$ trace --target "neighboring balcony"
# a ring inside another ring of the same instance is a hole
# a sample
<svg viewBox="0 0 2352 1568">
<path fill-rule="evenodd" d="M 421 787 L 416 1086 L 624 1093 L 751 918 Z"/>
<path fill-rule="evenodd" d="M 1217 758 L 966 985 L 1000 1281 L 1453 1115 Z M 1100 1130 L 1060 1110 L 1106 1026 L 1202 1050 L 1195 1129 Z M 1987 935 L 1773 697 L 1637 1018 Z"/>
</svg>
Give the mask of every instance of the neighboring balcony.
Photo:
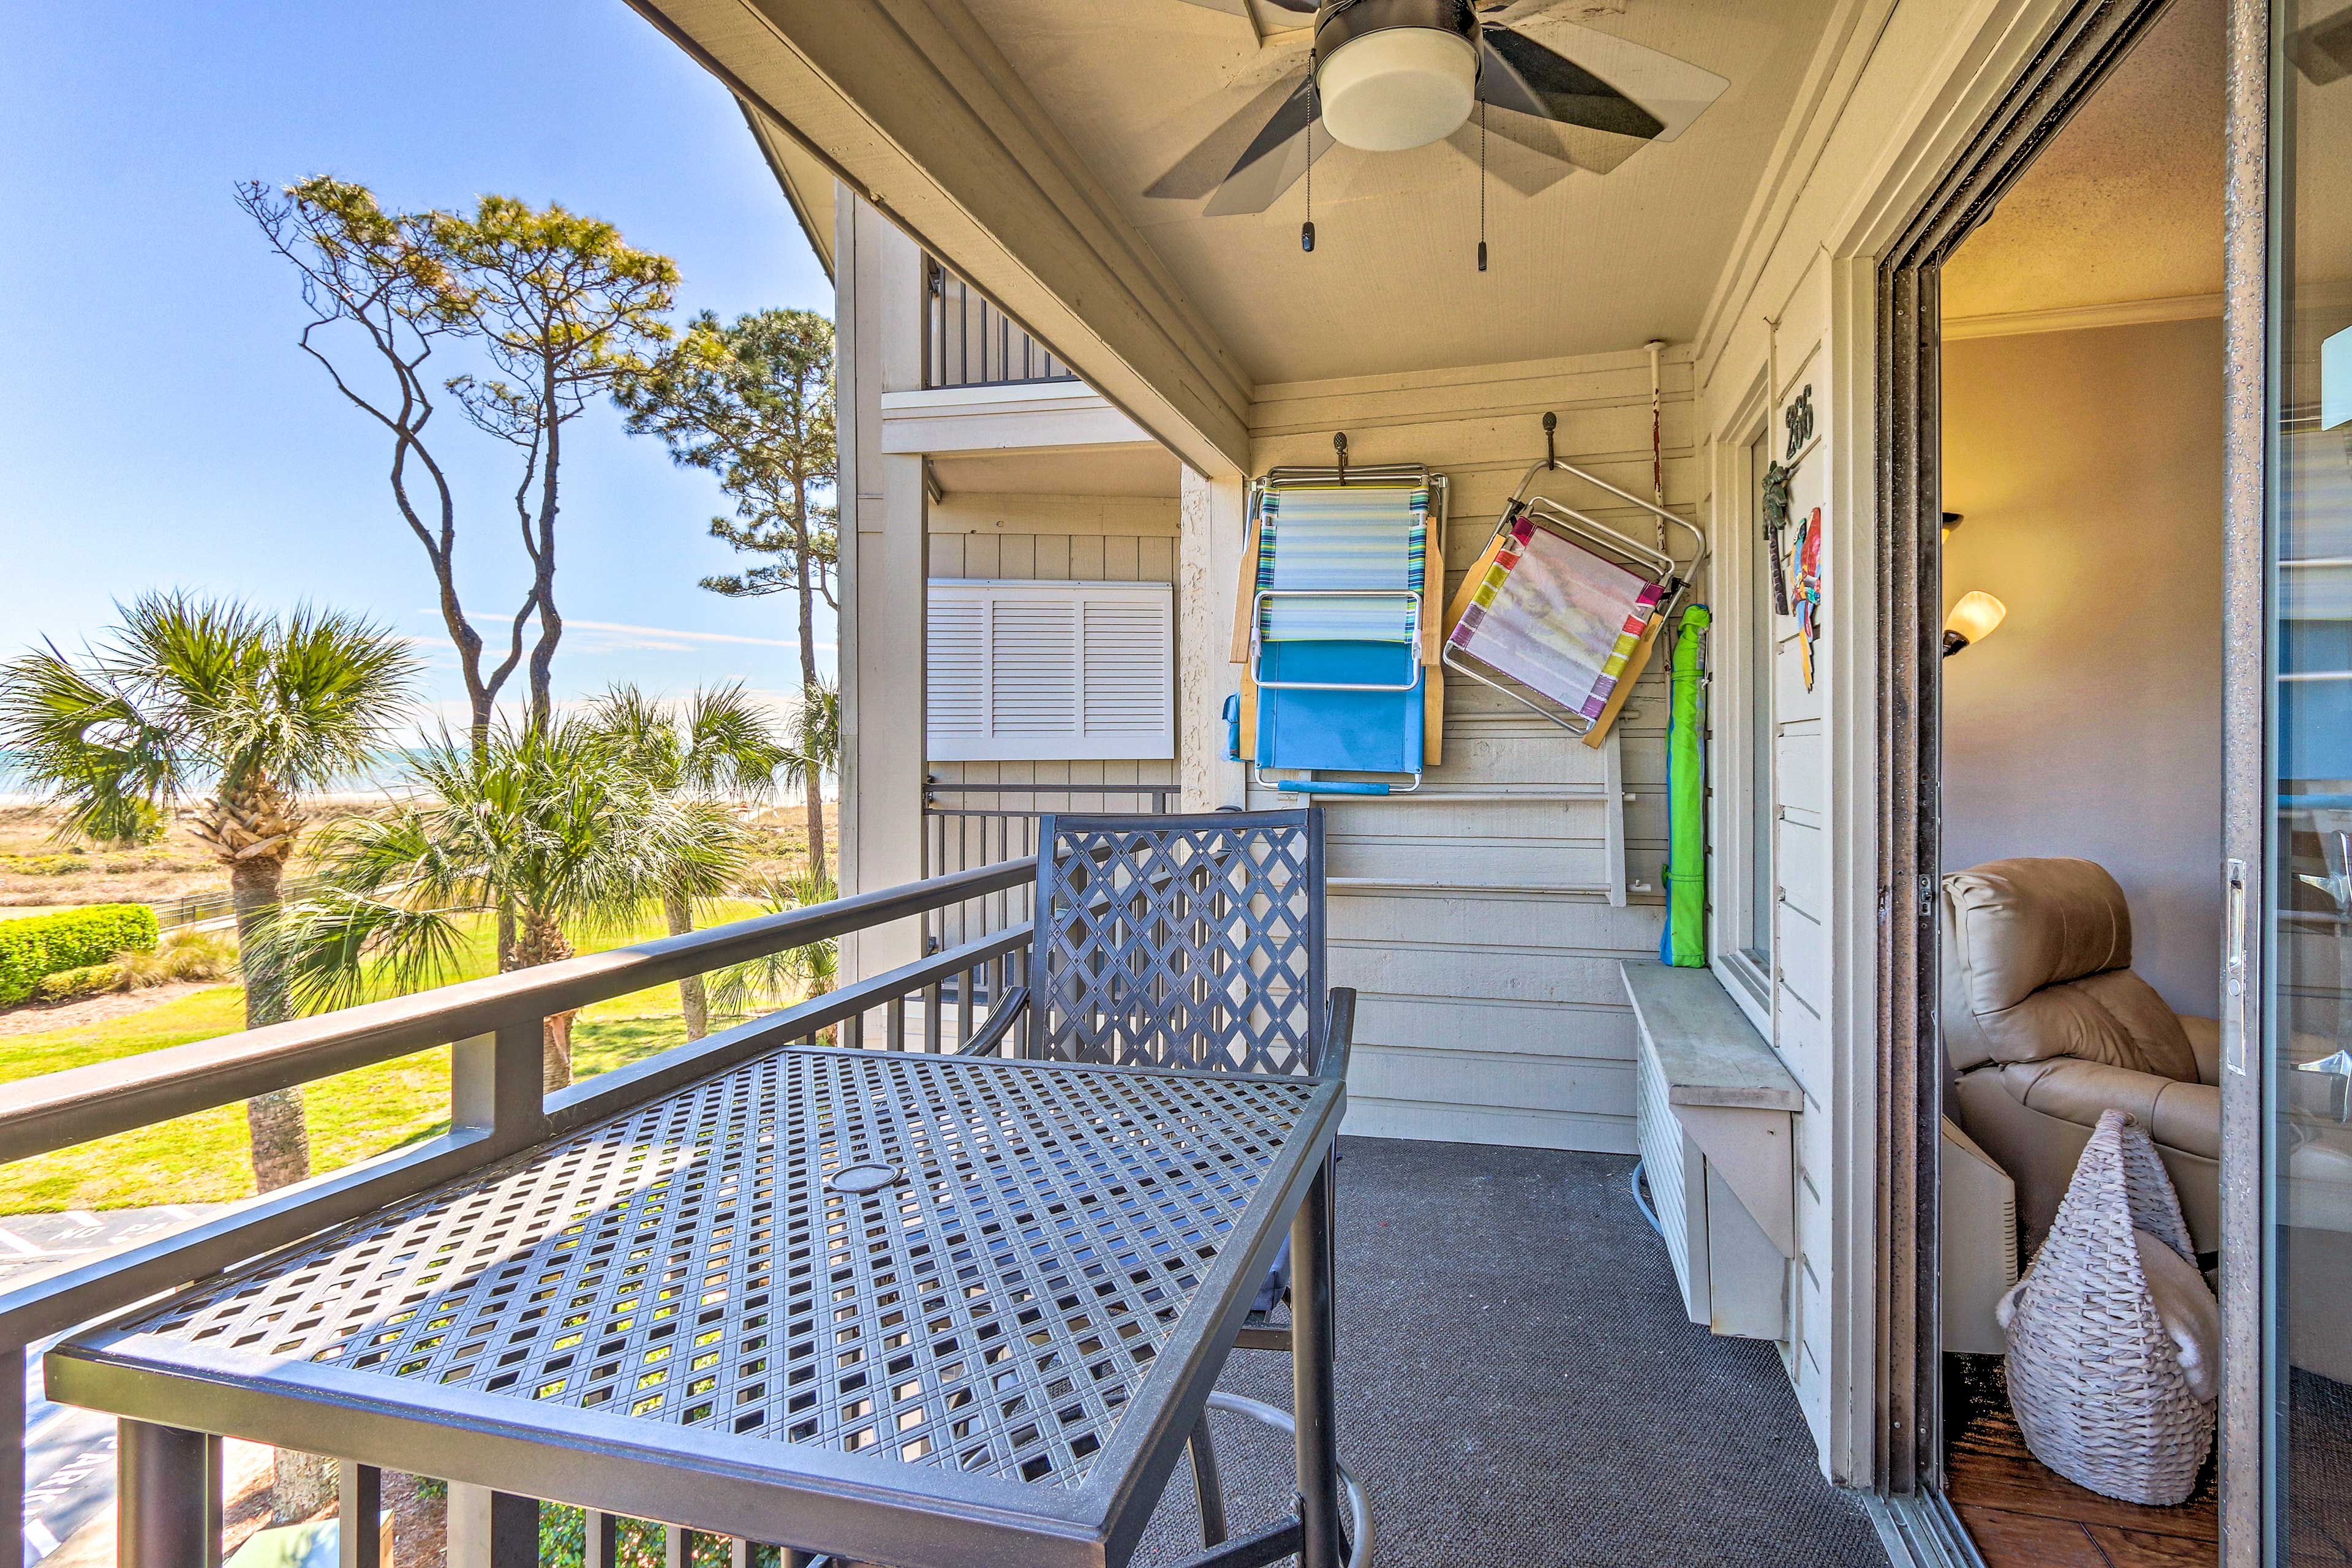
<svg viewBox="0 0 2352 1568">
<path fill-rule="evenodd" d="M 1161 450 L 1139 425 L 1077 378 L 1059 359 L 962 280 L 929 260 L 924 265 L 922 374 L 920 386 L 881 393 L 884 452 L 934 457 L 1080 449 L 1099 456 L 1125 451 L 1140 458 Z M 975 476 L 982 489 L 1005 489 L 1002 476 Z M 1102 489 L 1101 473 L 1086 489 Z M 935 474 L 947 489 L 960 487 Z"/>
<path fill-rule="evenodd" d="M 964 281 L 950 273 L 936 261 L 926 259 L 924 387 L 929 389 L 1029 385 L 1076 382 L 1076 374 Z"/>
</svg>

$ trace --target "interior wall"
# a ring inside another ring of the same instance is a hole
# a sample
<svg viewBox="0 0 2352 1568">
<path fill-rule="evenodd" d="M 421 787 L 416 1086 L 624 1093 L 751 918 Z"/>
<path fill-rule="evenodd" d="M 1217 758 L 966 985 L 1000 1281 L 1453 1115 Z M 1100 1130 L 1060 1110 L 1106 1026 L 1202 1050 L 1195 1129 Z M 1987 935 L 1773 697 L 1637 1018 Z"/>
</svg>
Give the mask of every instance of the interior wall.
<svg viewBox="0 0 2352 1568">
<path fill-rule="evenodd" d="M 1635 1149 L 1635 1031 L 1618 969 L 1621 960 L 1654 959 L 1661 932 L 1666 660 L 1657 657 L 1636 686 L 1619 721 L 1627 878 L 1639 886 L 1619 908 L 1606 899 L 1605 755 L 1489 689 L 1455 675 L 1446 681 L 1444 759 L 1413 795 L 1374 799 L 1326 796 L 1330 981 L 1360 993 L 1346 1130 L 1363 1135 L 1629 1152 Z M 1507 499 L 1544 449 L 1542 414 L 1557 412 L 1559 456 L 1633 493 L 1648 494 L 1652 473 L 1649 356 L 1638 350 L 1570 359 L 1261 387 L 1252 414 L 1254 469 L 1330 463 L 1333 431 L 1347 432 L 1352 463 L 1424 462 L 1448 476 L 1451 490 L 1444 551 L 1448 600 L 1489 539 Z M 1688 353 L 1668 348 L 1663 364 L 1664 479 L 1668 507 L 1692 516 L 1702 479 L 1694 447 Z M 1538 488 L 1646 542 L 1654 537 L 1648 516 L 1564 474 Z M 1211 586 L 1208 612 L 1221 637 L 1234 615 L 1232 575 Z M 1251 805 L 1276 809 L 1298 799 L 1252 787 Z"/>
<path fill-rule="evenodd" d="M 2223 453 L 2221 324 L 2212 318 L 1949 342 L 1943 352 L 1944 505 L 1967 518 L 1944 546 L 1945 605 L 1975 588 L 2001 598 L 2010 614 L 1992 637 L 1944 661 L 1944 869 L 2013 856 L 2074 856 L 2100 862 L 2118 879 L 2133 910 L 2134 966 L 2178 1012 L 2217 1016 L 2220 940 L 2221 543 Z"/>
</svg>

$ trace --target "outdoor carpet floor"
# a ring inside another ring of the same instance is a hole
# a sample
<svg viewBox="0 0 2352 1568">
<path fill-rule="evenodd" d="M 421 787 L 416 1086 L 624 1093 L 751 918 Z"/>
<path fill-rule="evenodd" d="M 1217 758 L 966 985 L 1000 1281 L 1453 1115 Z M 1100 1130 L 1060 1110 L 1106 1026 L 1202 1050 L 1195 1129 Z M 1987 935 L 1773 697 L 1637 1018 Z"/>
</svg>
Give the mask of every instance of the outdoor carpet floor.
<svg viewBox="0 0 2352 1568">
<path fill-rule="evenodd" d="M 1861 1506 L 1823 1479 L 1795 1396 L 1771 1343 L 1717 1337 L 1687 1320 L 1664 1246 L 1628 1195 L 1629 1157 L 1349 1137 L 1339 1169 L 1338 1398 L 1341 1459 L 1371 1493 L 1377 1563 L 1430 1568 L 1717 1568 L 1730 1564 L 1796 1568 L 1884 1567 L 1887 1559 Z M 1234 1532 L 1281 1518 L 1294 1491 L 1288 1440 L 1234 1415 L 1211 1415 Z M 1180 1464 L 1135 1563 L 1172 1564 L 1201 1550 L 1188 1467 Z M 1220 1385 L 1288 1408 L 1287 1358 L 1237 1352 Z"/>
</svg>

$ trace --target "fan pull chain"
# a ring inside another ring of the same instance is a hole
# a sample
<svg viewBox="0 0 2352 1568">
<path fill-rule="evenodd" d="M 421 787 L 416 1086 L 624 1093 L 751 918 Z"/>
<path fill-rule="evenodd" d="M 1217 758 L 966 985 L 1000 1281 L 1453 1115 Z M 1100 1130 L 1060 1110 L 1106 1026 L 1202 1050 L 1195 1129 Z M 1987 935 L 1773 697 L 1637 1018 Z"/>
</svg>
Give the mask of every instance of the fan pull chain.
<svg viewBox="0 0 2352 1568">
<path fill-rule="evenodd" d="M 1312 169 L 1315 159 L 1314 145 L 1315 124 L 1319 118 L 1319 93 L 1315 96 L 1312 105 L 1315 111 L 1310 117 L 1306 132 L 1307 164 L 1305 173 L 1306 189 L 1306 218 L 1302 226 L 1301 241 L 1303 252 L 1313 253 L 1316 244 L 1316 233 L 1312 216 Z"/>
<path fill-rule="evenodd" d="M 1488 249 L 1486 237 L 1487 207 L 1486 146 L 1487 121 L 1486 102 L 1482 98 L 1479 102 L 1479 239 L 1477 248 L 1477 270 L 1483 274 L 1488 270 Z"/>
</svg>

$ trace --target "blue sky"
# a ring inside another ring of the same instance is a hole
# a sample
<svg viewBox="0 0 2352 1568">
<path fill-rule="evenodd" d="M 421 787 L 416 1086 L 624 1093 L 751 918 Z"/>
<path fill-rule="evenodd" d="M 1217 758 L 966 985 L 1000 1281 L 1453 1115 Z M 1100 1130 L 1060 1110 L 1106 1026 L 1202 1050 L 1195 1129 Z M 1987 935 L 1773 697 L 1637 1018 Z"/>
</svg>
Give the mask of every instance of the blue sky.
<svg viewBox="0 0 2352 1568">
<path fill-rule="evenodd" d="M 293 343 L 304 318 L 291 270 L 266 249 L 231 195 L 247 177 L 278 184 L 321 171 L 372 185 L 389 207 L 464 206 L 487 191 L 562 204 L 614 221 L 631 243 L 671 255 L 681 267 L 680 312 L 789 305 L 830 311 L 831 289 L 726 91 L 617 0 L 385 0 L 381 4 L 0 0 L 8 45 L 0 54 L 0 651 L 48 637 L 68 646 L 108 625 L 114 602 L 150 589 L 183 588 L 280 609 L 305 599 L 363 610 L 419 641 L 433 700 L 459 694 L 423 552 L 391 507 L 385 444 Z M 784 598 L 730 602 L 695 585 L 739 559 L 703 531 L 727 503 L 708 477 L 673 468 L 658 443 L 627 437 L 607 406 L 567 428 L 558 594 L 569 627 L 555 665 L 558 696 L 593 691 L 617 679 L 670 690 L 729 678 L 775 692 L 798 686 L 793 611 Z M 510 510 L 515 458 L 446 408 L 435 449 L 461 482 L 461 587 L 478 625 L 502 626 L 528 584 Z"/>
</svg>

